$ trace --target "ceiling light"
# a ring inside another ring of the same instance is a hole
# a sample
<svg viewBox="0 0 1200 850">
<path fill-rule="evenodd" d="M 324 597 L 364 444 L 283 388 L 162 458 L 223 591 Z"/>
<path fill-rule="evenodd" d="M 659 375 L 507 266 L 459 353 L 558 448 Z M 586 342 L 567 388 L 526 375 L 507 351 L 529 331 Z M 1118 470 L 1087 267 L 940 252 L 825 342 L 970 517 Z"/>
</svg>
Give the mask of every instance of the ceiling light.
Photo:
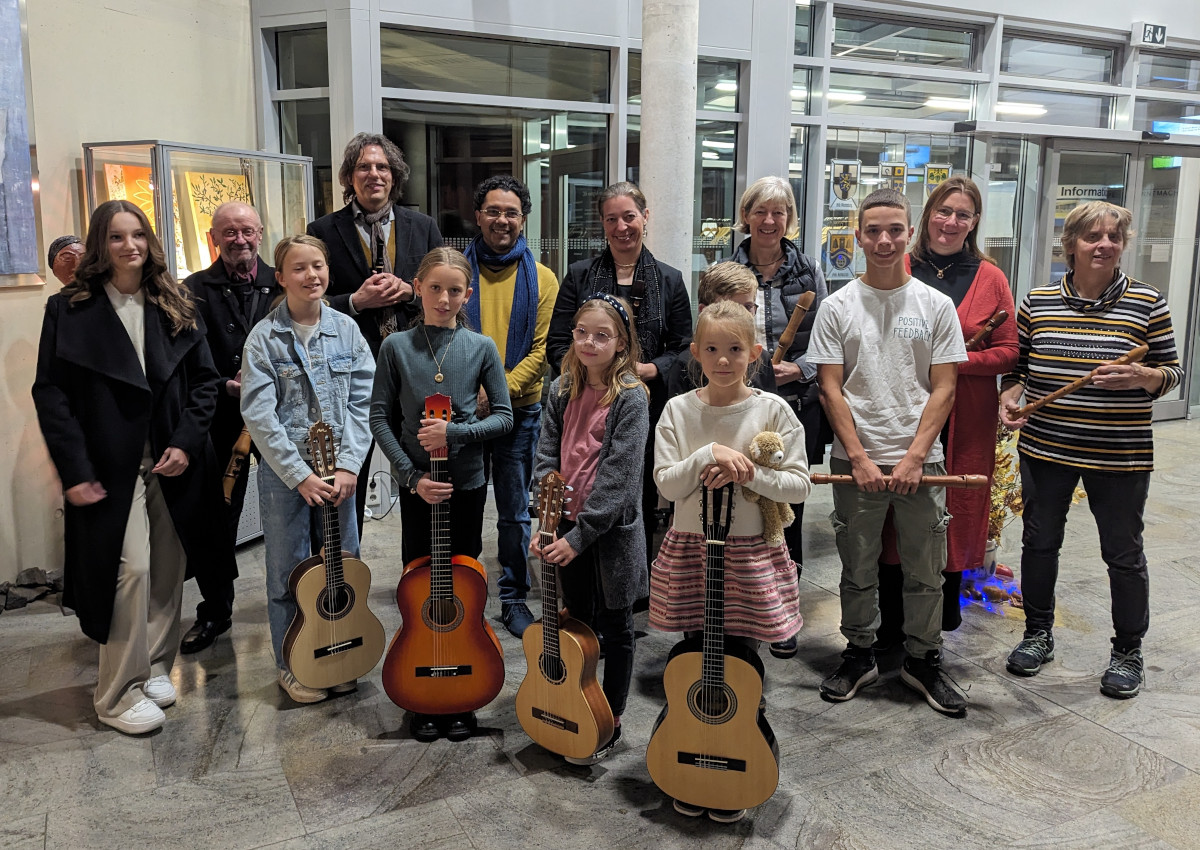
<svg viewBox="0 0 1200 850">
<path fill-rule="evenodd" d="M 792 99 L 803 99 L 807 97 L 808 92 L 806 88 L 800 87 L 796 87 L 791 90 L 790 95 Z"/>
<path fill-rule="evenodd" d="M 925 107 L 938 108 L 948 110 L 969 112 L 973 102 L 968 98 L 930 97 L 924 103 Z"/>
<path fill-rule="evenodd" d="M 1042 104 L 1008 101 L 1010 102 L 999 102 L 996 106 L 996 114 L 1002 114 L 1032 117 L 1039 117 L 1047 114 L 1047 110 Z"/>
<path fill-rule="evenodd" d="M 711 151 L 702 151 L 702 158 L 707 159 L 719 159 L 719 155 L 715 152 Z"/>
<path fill-rule="evenodd" d="M 723 92 L 736 92 L 738 89 L 737 83 L 732 81 L 720 81 L 714 85 L 715 90 Z"/>
<path fill-rule="evenodd" d="M 830 90 L 827 95 L 828 100 L 833 101 L 851 103 L 861 102 L 866 100 L 866 94 L 858 91 Z"/>
<path fill-rule="evenodd" d="M 730 142 L 705 139 L 702 142 L 702 146 L 713 148 L 719 150 L 733 150 L 736 143 Z"/>
</svg>

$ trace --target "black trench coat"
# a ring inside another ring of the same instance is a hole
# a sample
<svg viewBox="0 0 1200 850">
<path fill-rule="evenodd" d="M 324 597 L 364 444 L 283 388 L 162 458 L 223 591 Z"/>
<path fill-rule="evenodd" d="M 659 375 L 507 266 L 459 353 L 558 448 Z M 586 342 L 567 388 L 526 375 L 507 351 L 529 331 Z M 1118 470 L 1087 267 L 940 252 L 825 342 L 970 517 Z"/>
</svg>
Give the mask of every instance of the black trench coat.
<svg viewBox="0 0 1200 850">
<path fill-rule="evenodd" d="M 203 325 L 171 337 L 169 321 L 153 303 L 145 304 L 145 375 L 127 333 L 104 291 L 71 305 L 60 293 L 49 298 L 42 328 L 33 396 L 41 429 L 64 489 L 97 479 L 107 491 L 107 497 L 94 505 L 79 507 L 65 504 L 64 603 L 77 611 L 83 633 L 102 644 L 108 641 L 122 545 L 136 478 L 147 438 L 156 461 L 170 446 L 184 450 L 190 463 L 181 476 L 158 478 L 174 524 L 188 558 L 189 576 L 195 566 L 207 560 L 232 567 L 234 559 L 220 506 L 220 485 L 208 433 L 215 405 L 218 377 L 207 345 Z"/>
</svg>

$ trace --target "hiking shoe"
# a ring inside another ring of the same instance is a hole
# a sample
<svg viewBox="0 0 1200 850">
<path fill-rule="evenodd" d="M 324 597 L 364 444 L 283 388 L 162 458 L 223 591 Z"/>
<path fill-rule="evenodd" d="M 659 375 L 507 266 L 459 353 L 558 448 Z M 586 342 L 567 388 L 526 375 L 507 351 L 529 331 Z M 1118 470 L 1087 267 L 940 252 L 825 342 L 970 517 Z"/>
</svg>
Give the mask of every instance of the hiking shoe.
<svg viewBox="0 0 1200 850">
<path fill-rule="evenodd" d="M 173 705 L 177 698 L 177 693 L 168 676 L 162 675 L 148 678 L 143 684 L 142 689 L 145 697 L 161 709 Z"/>
<path fill-rule="evenodd" d="M 942 670 L 940 650 L 929 650 L 923 658 L 910 655 L 904 661 L 901 672 L 901 681 L 925 697 L 927 703 L 937 711 L 950 716 L 959 717 L 965 716 L 967 703 L 966 697 L 955 685 L 950 677 Z"/>
<path fill-rule="evenodd" d="M 1123 653 L 1114 649 L 1111 654 L 1110 664 L 1102 676 L 1100 689 L 1102 694 L 1117 699 L 1127 699 L 1137 696 L 1145 679 L 1143 658 L 1140 648 L 1135 648 Z"/>
<path fill-rule="evenodd" d="M 678 813 L 687 817 L 699 817 L 705 814 L 706 808 L 694 805 L 677 799 L 673 799 L 673 807 Z"/>
<path fill-rule="evenodd" d="M 864 687 L 878 679 L 879 673 L 872 649 L 849 645 L 842 653 L 843 661 L 835 673 L 824 680 L 820 686 L 820 693 L 823 698 L 834 701 L 846 701 L 854 697 L 860 687 Z"/>
<path fill-rule="evenodd" d="M 1029 677 L 1038 673 L 1044 663 L 1051 661 L 1054 657 L 1054 642 L 1052 634 L 1048 631 L 1040 630 L 1031 634 L 1027 634 L 1007 658 L 1006 669 L 1014 675 Z"/>
<path fill-rule="evenodd" d="M 733 810 L 715 809 L 708 809 L 708 815 L 709 819 L 715 822 L 722 823 L 734 823 L 743 819 L 746 814 L 746 809 Z"/>
<path fill-rule="evenodd" d="M 536 620 L 524 600 L 502 603 L 502 622 L 506 629 L 515 637 L 521 639 L 526 629 Z"/>
<path fill-rule="evenodd" d="M 789 659 L 795 657 L 798 650 L 796 637 L 792 636 L 786 640 L 770 644 L 769 650 L 771 655 L 777 658 L 784 659 Z"/>
<path fill-rule="evenodd" d="M 586 766 L 598 763 L 607 757 L 613 750 L 621 738 L 621 726 L 616 726 L 611 739 L 590 756 L 580 758 L 564 757 L 567 762 L 575 765 Z"/>
<path fill-rule="evenodd" d="M 324 701 L 327 697 L 327 692 L 322 689 L 310 688 L 300 683 L 289 670 L 280 670 L 278 678 L 279 687 L 295 702 L 302 704 L 310 704 Z"/>
</svg>

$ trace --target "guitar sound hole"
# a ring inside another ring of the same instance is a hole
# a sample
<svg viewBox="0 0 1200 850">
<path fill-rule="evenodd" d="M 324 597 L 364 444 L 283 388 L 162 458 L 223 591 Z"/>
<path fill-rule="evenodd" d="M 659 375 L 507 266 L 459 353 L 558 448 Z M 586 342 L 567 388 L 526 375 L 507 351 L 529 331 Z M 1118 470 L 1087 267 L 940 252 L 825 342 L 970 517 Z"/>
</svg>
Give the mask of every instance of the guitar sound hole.
<svg viewBox="0 0 1200 850">
<path fill-rule="evenodd" d="M 331 595 L 327 588 L 321 591 L 318 597 L 317 607 L 322 617 L 327 620 L 337 620 L 346 616 L 354 608 L 355 594 L 351 586 L 343 584 L 337 591 Z"/>
<path fill-rule="evenodd" d="M 688 691 L 688 707 L 696 717 L 703 722 L 713 724 L 725 723 L 736 713 L 737 707 L 736 694 L 726 685 L 716 686 L 706 685 L 702 682 L 695 682 Z"/>
<path fill-rule="evenodd" d="M 543 653 L 539 659 L 539 667 L 545 679 L 554 684 L 560 684 L 565 681 L 566 675 L 566 668 L 561 658 L 548 657 Z"/>
<path fill-rule="evenodd" d="M 464 609 L 461 602 L 455 597 L 448 599 L 436 599 L 432 598 L 427 599 L 422 610 L 422 618 L 426 627 L 433 631 L 444 632 L 452 631 L 460 625 L 464 617 Z"/>
</svg>

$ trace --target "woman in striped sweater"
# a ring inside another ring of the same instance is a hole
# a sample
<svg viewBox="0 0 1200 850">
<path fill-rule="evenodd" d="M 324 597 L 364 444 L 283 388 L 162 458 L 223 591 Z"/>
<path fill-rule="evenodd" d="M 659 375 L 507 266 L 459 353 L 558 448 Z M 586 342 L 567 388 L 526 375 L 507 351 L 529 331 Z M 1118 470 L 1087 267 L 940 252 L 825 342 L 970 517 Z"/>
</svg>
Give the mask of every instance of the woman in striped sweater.
<svg viewBox="0 0 1200 850">
<path fill-rule="evenodd" d="M 1030 291 L 1018 313 L 1019 358 L 1016 368 L 1004 378 L 1000 402 L 1000 420 L 1010 428 L 1021 428 L 1019 448 L 1024 505 L 1021 574 L 1026 622 L 1024 638 L 1007 658 L 1007 669 L 1015 675 L 1034 676 L 1053 655 L 1054 591 L 1068 508 L 1076 485 L 1081 479 L 1099 530 L 1102 557 L 1108 566 L 1114 630 L 1110 663 L 1101 680 L 1101 693 L 1118 699 L 1136 696 L 1144 679 L 1141 643 L 1149 623 L 1148 574 L 1142 540 L 1143 514 L 1153 462 L 1152 402 L 1175 388 L 1182 379 L 1167 302 L 1155 288 L 1127 277 L 1120 269 L 1121 254 L 1131 235 L 1131 211 L 1104 201 L 1076 206 L 1065 221 L 1061 240 L 1069 271 L 1059 282 Z M 1016 418 L 1023 393 L 1032 402 L 1100 367 L 1094 382 L 1023 418 Z M 1150 351 L 1141 364 L 1102 366 L 1144 343 Z"/>
</svg>

